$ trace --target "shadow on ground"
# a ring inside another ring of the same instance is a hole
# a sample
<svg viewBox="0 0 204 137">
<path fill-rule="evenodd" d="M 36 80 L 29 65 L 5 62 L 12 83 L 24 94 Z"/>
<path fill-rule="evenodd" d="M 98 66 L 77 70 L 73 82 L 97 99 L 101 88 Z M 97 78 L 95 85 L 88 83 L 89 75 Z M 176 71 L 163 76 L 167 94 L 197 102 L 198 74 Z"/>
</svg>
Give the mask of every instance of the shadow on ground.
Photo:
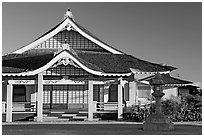
<svg viewBox="0 0 204 137">
<path fill-rule="evenodd" d="M 33 124 L 29 125 L 3 125 L 2 128 L 2 134 L 5 135 L 202 135 L 202 126 L 192 125 L 175 125 L 175 130 L 173 131 L 160 132 L 144 131 L 142 129 L 142 125 L 140 124 Z"/>
</svg>

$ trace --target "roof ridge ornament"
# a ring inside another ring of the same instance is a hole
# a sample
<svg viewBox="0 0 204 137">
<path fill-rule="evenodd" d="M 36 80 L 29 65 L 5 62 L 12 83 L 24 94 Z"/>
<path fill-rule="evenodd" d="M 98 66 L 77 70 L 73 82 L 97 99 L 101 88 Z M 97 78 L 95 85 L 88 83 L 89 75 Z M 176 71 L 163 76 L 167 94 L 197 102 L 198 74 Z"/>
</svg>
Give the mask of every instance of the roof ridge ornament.
<svg viewBox="0 0 204 137">
<path fill-rule="evenodd" d="M 67 31 L 74 30 L 74 29 L 70 23 L 67 23 L 67 24 L 64 29 L 65 30 L 66 28 Z"/>
<path fill-rule="evenodd" d="M 69 45 L 66 38 L 64 44 L 62 44 L 61 48 L 58 49 L 58 51 L 54 52 L 54 56 L 55 56 L 59 53 L 65 50 L 70 51 L 73 55 L 78 56 L 77 52 L 76 51 L 72 49 L 70 43 Z"/>
<path fill-rule="evenodd" d="M 62 50 L 66 50 L 65 49 L 70 51 L 70 46 L 67 42 L 67 39 L 65 39 L 65 42 L 62 46 Z"/>
<path fill-rule="evenodd" d="M 68 8 L 64 15 L 64 19 L 68 17 L 74 20 L 74 17 L 70 9 Z"/>
</svg>

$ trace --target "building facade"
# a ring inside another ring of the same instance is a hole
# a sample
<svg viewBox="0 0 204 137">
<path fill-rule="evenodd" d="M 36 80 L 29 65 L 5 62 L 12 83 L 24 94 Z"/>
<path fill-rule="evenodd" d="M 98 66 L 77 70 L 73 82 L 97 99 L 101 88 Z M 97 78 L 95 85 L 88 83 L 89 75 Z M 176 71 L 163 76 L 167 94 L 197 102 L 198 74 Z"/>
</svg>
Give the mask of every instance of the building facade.
<svg viewBox="0 0 204 137">
<path fill-rule="evenodd" d="M 103 42 L 77 23 L 73 18 L 71 11 L 67 11 L 62 21 L 50 30 L 28 45 L 18 49 L 11 53 L 7 54 L 2 57 L 2 108 L 6 118 L 6 122 L 13 122 L 13 114 L 22 113 L 36 114 L 36 121 L 43 121 L 43 115 L 45 111 L 68 110 L 74 109 L 81 110 L 86 110 L 88 113 L 88 120 L 93 120 L 95 113 L 108 113 L 113 111 L 117 113 L 117 118 L 121 120 L 124 107 L 131 106 L 138 103 L 138 94 L 143 94 L 143 92 L 138 93 L 138 84 L 142 82 L 139 81 L 139 76 L 144 75 L 153 75 L 157 73 L 167 74 L 176 68 L 159 64 L 153 63 L 139 59 L 131 55 L 128 55 Z"/>
</svg>

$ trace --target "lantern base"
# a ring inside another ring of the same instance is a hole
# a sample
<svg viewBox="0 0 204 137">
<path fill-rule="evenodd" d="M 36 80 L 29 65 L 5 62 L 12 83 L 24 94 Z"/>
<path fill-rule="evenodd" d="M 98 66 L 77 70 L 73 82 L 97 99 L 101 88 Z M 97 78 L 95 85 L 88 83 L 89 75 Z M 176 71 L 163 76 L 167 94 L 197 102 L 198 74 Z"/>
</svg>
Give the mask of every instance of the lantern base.
<svg viewBox="0 0 204 137">
<path fill-rule="evenodd" d="M 174 125 L 169 118 L 167 118 L 164 114 L 160 113 L 158 114 L 151 114 L 146 120 L 143 124 L 143 130 L 148 131 L 167 131 L 174 130 Z"/>
</svg>

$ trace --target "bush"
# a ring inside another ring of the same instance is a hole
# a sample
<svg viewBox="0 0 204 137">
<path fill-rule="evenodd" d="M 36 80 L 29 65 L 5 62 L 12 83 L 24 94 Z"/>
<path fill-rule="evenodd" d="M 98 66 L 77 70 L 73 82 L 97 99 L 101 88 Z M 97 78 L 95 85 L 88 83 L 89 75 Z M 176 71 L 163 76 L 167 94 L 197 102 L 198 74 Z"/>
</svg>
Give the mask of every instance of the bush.
<svg viewBox="0 0 204 137">
<path fill-rule="evenodd" d="M 162 110 L 164 114 L 165 115 L 173 121 L 201 121 L 202 119 L 202 100 L 201 96 L 193 95 L 185 95 L 178 98 L 170 98 L 172 99 L 162 101 Z M 144 121 L 149 115 L 150 114 L 155 113 L 155 104 L 151 104 L 151 106 L 150 107 L 146 106 L 143 108 L 142 108 L 138 106 L 134 106 L 127 108 L 123 117 L 124 117 L 124 120 L 130 120 L 138 122 Z"/>
</svg>

